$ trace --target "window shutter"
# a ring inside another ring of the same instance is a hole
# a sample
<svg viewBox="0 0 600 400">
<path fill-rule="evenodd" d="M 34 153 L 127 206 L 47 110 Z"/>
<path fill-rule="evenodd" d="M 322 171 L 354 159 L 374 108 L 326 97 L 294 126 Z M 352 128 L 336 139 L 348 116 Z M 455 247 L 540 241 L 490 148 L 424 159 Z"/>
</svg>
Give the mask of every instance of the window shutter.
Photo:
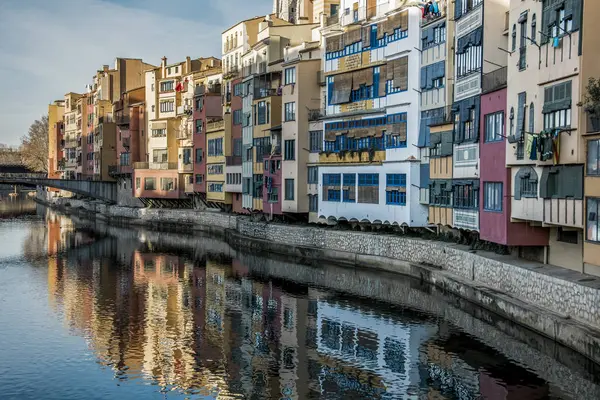
<svg viewBox="0 0 600 400">
<path fill-rule="evenodd" d="M 517 114 L 516 137 L 517 139 L 521 139 L 523 136 L 525 125 L 524 126 L 525 113 L 526 92 L 521 92 L 518 96 L 518 107 Z"/>
</svg>

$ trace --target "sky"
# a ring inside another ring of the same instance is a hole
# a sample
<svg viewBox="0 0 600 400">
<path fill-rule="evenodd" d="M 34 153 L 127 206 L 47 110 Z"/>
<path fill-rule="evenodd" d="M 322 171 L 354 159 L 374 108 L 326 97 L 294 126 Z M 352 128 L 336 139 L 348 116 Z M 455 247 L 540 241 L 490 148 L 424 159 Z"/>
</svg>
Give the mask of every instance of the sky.
<svg viewBox="0 0 600 400">
<path fill-rule="evenodd" d="M 171 63 L 184 60 L 187 55 L 193 58 L 211 56 L 221 57 L 221 32 L 240 21 L 259 15 L 266 15 L 272 11 L 272 0 L 0 0 L 0 143 L 18 145 L 32 122 L 46 113 L 48 104 L 70 92 L 84 92 L 86 84 L 90 84 L 96 71 L 106 64 L 113 68 L 115 57 L 141 58 L 147 63 L 159 65 L 161 57 L 166 56 Z"/>
</svg>

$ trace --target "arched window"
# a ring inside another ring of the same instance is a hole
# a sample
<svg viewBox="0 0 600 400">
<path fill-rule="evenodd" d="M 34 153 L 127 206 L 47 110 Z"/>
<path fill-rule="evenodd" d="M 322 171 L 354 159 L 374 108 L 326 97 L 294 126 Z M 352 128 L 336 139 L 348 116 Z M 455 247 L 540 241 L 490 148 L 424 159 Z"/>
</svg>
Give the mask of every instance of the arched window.
<svg viewBox="0 0 600 400">
<path fill-rule="evenodd" d="M 538 176 L 535 170 L 529 166 L 520 168 L 515 177 L 514 188 L 514 196 L 515 200 L 519 200 L 523 197 L 532 198 L 538 198 Z"/>
<path fill-rule="evenodd" d="M 512 50 L 513 52 L 516 51 L 516 39 L 517 33 L 516 24 L 513 24 L 512 35 Z"/>
<path fill-rule="evenodd" d="M 529 132 L 531 132 L 531 133 L 535 132 L 535 111 L 533 101 L 530 105 L 529 112 Z"/>
<path fill-rule="evenodd" d="M 535 43 L 536 41 L 536 37 L 537 33 L 536 28 L 536 14 L 534 13 L 532 17 L 531 26 L 531 35 L 530 39 L 532 39 Z"/>
</svg>

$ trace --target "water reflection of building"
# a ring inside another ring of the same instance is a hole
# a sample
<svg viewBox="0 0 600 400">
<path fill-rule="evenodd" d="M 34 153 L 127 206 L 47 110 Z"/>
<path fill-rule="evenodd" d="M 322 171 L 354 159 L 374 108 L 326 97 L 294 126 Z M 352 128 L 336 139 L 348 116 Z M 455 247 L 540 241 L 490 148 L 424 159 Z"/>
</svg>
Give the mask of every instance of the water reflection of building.
<svg viewBox="0 0 600 400">
<path fill-rule="evenodd" d="M 89 244 L 84 239 L 71 240 L 73 228 L 65 221 L 50 218 L 47 223 L 48 249 L 59 255 L 48 263 L 48 291 L 66 322 L 75 332 L 84 336 L 102 364 L 112 367 L 117 379 L 143 378 L 167 390 L 196 391 L 205 395 L 219 394 L 219 398 L 277 398 L 298 400 L 308 398 L 346 399 L 352 398 L 385 399 L 418 396 L 429 399 L 474 398 L 485 394 L 486 398 L 518 399 L 544 398 L 548 387 L 526 371 L 499 357 L 490 359 L 489 349 L 473 346 L 473 339 L 450 332 L 446 323 L 404 313 L 394 316 L 366 303 L 299 285 L 251 276 L 251 269 L 238 261 L 197 252 L 194 261 L 175 251 L 138 243 L 128 265 L 118 265 L 112 252 L 119 254 L 124 249 L 100 246 L 103 238 Z M 526 376 L 530 386 L 519 385 L 518 376 Z M 58 251 L 75 245 L 66 254 Z"/>
</svg>

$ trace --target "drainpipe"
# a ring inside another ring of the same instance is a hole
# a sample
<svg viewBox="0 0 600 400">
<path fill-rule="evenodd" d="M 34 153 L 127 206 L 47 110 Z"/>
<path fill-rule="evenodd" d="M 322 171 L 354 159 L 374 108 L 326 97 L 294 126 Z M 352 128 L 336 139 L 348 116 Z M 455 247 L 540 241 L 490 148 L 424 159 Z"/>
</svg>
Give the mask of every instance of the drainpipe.
<svg viewBox="0 0 600 400">
<path fill-rule="evenodd" d="M 543 262 L 545 265 L 548 264 L 549 254 L 549 248 L 548 246 L 544 246 L 544 258 L 543 256 L 544 261 Z"/>
</svg>

